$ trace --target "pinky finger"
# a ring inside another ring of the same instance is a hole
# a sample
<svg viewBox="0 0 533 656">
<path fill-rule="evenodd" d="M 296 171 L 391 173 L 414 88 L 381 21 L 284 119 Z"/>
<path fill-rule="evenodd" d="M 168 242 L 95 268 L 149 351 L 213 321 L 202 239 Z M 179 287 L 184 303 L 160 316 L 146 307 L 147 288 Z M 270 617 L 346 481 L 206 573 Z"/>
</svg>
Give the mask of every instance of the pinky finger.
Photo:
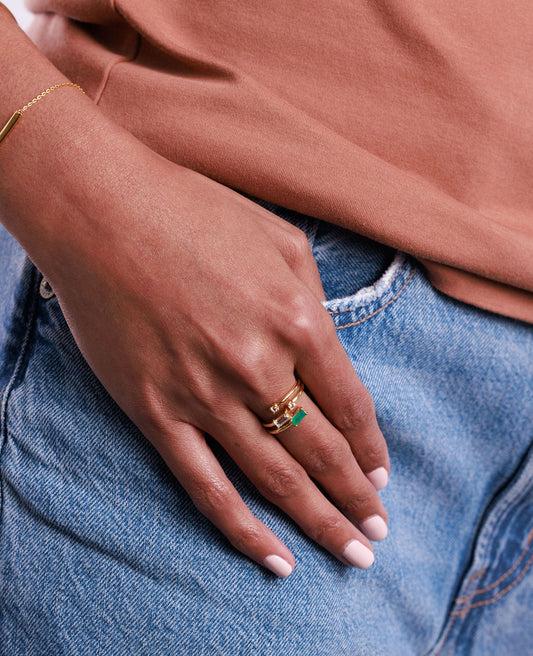
<svg viewBox="0 0 533 656">
<path fill-rule="evenodd" d="M 219 529 L 236 549 L 282 578 L 286 577 L 293 572 L 295 564 L 294 556 L 286 546 L 252 513 L 226 475 L 217 459 L 207 444 L 202 432 L 190 425 L 183 423 L 177 423 L 173 425 L 171 433 L 164 436 L 159 435 L 153 442 L 174 475 L 189 495 L 197 509 Z"/>
</svg>

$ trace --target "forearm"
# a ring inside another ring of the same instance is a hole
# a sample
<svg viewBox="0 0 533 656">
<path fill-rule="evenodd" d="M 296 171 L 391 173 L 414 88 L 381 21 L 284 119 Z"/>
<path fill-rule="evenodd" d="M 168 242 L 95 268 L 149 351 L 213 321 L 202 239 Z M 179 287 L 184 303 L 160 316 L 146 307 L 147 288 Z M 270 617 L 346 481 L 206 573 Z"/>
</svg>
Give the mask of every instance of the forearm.
<svg viewBox="0 0 533 656">
<path fill-rule="evenodd" d="M 196 172 L 165 160 L 116 123 L 77 89 L 66 87 L 54 91 L 28 109 L 0 146 L 0 220 L 19 242 L 42 272 L 53 282 L 56 274 L 64 277 L 77 257 L 98 267 L 98 258 L 106 258 L 107 267 L 112 244 L 120 245 L 127 234 L 134 241 L 143 230 L 131 227 L 141 215 L 145 229 L 148 222 L 153 230 L 161 230 L 161 219 L 170 217 L 173 232 L 204 234 L 207 224 L 225 203 L 245 211 L 252 203 L 226 187 Z M 6 11 L 0 10 L 0 69 L 4 73 L 0 93 L 0 124 L 4 124 L 13 113 L 46 88 L 67 80 L 18 27 Z M 171 188 L 174 200 L 170 208 L 166 199 Z"/>
<path fill-rule="evenodd" d="M 156 155 L 108 117 L 85 95 L 75 88 L 66 87 L 55 90 L 27 110 L 0 146 L 0 220 L 20 243 L 43 272 L 53 278 L 51 267 L 58 267 L 57 257 L 68 248 L 72 250 L 93 249 L 97 234 L 111 221 L 121 221 L 114 208 L 122 202 L 127 203 L 137 167 L 142 170 Z M 0 90 L 0 128 L 4 125 L 11 115 L 48 87 L 68 80 L 34 45 L 3 8 L 0 12 L 0 69 L 3 75 Z"/>
<path fill-rule="evenodd" d="M 65 183 L 73 181 L 76 169 L 87 154 L 87 142 L 91 134 L 98 130 L 98 123 L 107 123 L 105 118 L 88 98 L 75 88 L 65 87 L 52 92 L 27 110 L 0 146 L 0 220 L 30 253 L 38 256 L 38 241 L 43 245 L 60 226 L 62 212 L 57 209 L 66 202 Z M 2 44 L 0 51 L 0 69 L 3 73 L 0 88 L 0 122 L 2 127 L 12 114 L 45 89 L 55 84 L 68 81 L 34 45 L 3 7 L 0 11 L 0 36 Z M 80 169 L 79 184 L 83 183 Z"/>
</svg>

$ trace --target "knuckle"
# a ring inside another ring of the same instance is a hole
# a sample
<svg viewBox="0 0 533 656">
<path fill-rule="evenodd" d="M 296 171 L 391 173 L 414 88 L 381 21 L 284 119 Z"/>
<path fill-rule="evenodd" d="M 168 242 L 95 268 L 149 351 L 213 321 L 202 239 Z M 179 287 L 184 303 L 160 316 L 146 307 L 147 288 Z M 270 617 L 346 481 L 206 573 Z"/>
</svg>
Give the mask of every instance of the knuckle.
<svg viewBox="0 0 533 656">
<path fill-rule="evenodd" d="M 351 457 L 351 452 L 347 444 L 343 447 L 342 443 L 325 441 L 319 444 L 309 446 L 306 455 L 306 469 L 310 475 L 316 475 L 325 474 L 343 469 L 349 457 Z"/>
<path fill-rule="evenodd" d="M 279 463 L 267 466 L 264 470 L 260 484 L 260 490 L 269 500 L 276 501 L 282 500 L 290 497 L 299 492 L 303 483 L 303 473 L 299 469 L 292 466 Z"/>
<path fill-rule="evenodd" d="M 304 232 L 297 228 L 288 235 L 286 247 L 286 255 L 290 263 L 291 262 L 300 262 L 306 258 L 312 257 L 311 251 L 307 237 Z"/>
<path fill-rule="evenodd" d="M 232 350 L 231 359 L 230 361 L 235 372 L 243 379 L 247 379 L 254 370 L 263 369 L 267 362 L 267 357 L 265 351 L 264 344 L 258 340 L 248 339 L 239 345 L 238 350 Z"/>
<path fill-rule="evenodd" d="M 238 528 L 230 537 L 230 541 L 236 549 L 242 552 L 247 552 L 255 546 L 256 546 L 261 542 L 262 532 L 259 527 L 251 524 L 247 524 L 238 527 Z"/>
<path fill-rule="evenodd" d="M 371 439 L 367 441 L 362 450 L 364 457 L 365 463 L 374 463 L 378 464 L 386 461 L 386 446 L 382 440 Z"/>
<path fill-rule="evenodd" d="M 231 494 L 227 485 L 220 481 L 212 480 L 207 483 L 203 482 L 197 485 L 191 495 L 191 499 L 198 510 L 207 517 L 210 518 L 216 514 L 222 512 L 230 503 Z"/>
<path fill-rule="evenodd" d="M 373 507 L 376 502 L 376 491 L 365 485 L 361 485 L 348 499 L 339 504 L 340 508 L 344 514 L 350 517 L 354 517 L 359 519 L 364 518 L 369 515 L 369 507 Z"/>
<path fill-rule="evenodd" d="M 324 315 L 323 309 L 314 298 L 304 293 L 293 295 L 290 305 L 291 313 L 284 323 L 287 332 L 291 341 L 298 344 L 302 348 L 311 351 L 315 351 L 317 346 L 322 349 L 323 343 L 323 337 Z"/>
<path fill-rule="evenodd" d="M 331 536 L 338 536 L 342 531 L 342 526 L 344 521 L 339 517 L 333 517 L 322 518 L 308 530 L 308 534 L 311 539 L 320 544 L 325 544 L 331 541 Z"/>
<path fill-rule="evenodd" d="M 337 427 L 343 431 L 355 431 L 359 430 L 370 423 L 375 421 L 375 410 L 372 398 L 367 390 L 364 388 L 360 391 L 353 394 L 343 403 L 339 403 L 335 420 Z"/>
<path fill-rule="evenodd" d="M 150 380 L 137 380 L 135 388 L 134 409 L 135 407 L 134 421 L 145 434 L 166 434 L 173 419 L 172 415 L 158 387 Z"/>
<path fill-rule="evenodd" d="M 256 395 L 262 396 L 269 373 L 272 368 L 272 355 L 264 340 L 259 341 L 249 340 L 249 342 L 241 346 L 235 351 L 231 365 L 231 371 L 235 378 Z"/>
</svg>

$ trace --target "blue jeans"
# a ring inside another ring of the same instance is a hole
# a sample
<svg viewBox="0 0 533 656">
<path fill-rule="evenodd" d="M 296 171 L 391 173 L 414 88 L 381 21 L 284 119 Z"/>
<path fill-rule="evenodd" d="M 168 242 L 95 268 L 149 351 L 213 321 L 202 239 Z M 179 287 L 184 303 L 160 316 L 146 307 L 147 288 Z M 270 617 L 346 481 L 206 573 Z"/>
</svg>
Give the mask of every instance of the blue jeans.
<svg viewBox="0 0 533 656">
<path fill-rule="evenodd" d="M 376 563 L 366 571 L 349 568 L 307 538 L 293 522 L 260 495 L 214 441 L 209 442 L 246 503 L 295 553 L 297 567 L 291 576 L 282 581 L 240 554 L 196 509 L 154 449 L 106 393 L 82 357 L 67 326 L 56 298 L 39 294 L 41 276 L 14 241 L 0 228 L 0 286 L 1 498 L 0 545 L 1 571 L 0 656 L 201 656 L 412 656 L 533 654 L 533 458 L 533 326 L 490 313 L 456 301 L 434 290 L 412 258 L 326 223 L 265 203 L 261 204 L 306 231 L 329 300 L 325 304 L 357 372 L 372 394 L 391 457 L 391 479 L 382 496 L 390 517 L 390 537 L 375 545 Z"/>
</svg>

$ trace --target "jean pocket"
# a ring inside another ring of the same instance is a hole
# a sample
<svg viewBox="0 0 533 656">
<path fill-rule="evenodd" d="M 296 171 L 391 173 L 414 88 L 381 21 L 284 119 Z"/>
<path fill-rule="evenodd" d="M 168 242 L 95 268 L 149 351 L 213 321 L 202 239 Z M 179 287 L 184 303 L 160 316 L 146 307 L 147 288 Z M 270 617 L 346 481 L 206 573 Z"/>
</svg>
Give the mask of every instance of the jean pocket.
<svg viewBox="0 0 533 656">
<path fill-rule="evenodd" d="M 390 268 L 397 259 L 396 250 L 345 228 L 320 220 L 315 220 L 314 229 L 307 234 L 314 258 L 317 264 L 328 304 L 337 307 L 343 300 L 351 303 L 354 297 L 364 291 L 373 288 L 375 292 L 379 282 L 386 276 Z"/>
<path fill-rule="evenodd" d="M 417 279 L 414 275 L 418 273 L 418 279 L 422 275 L 413 259 L 403 252 L 398 251 L 389 265 L 378 279 L 371 285 L 360 288 L 352 294 L 341 298 L 331 298 L 323 302 L 323 305 L 333 319 L 337 330 L 354 326 L 379 314 L 384 310 L 393 307 L 393 303 L 397 300 L 410 282 Z"/>
</svg>

